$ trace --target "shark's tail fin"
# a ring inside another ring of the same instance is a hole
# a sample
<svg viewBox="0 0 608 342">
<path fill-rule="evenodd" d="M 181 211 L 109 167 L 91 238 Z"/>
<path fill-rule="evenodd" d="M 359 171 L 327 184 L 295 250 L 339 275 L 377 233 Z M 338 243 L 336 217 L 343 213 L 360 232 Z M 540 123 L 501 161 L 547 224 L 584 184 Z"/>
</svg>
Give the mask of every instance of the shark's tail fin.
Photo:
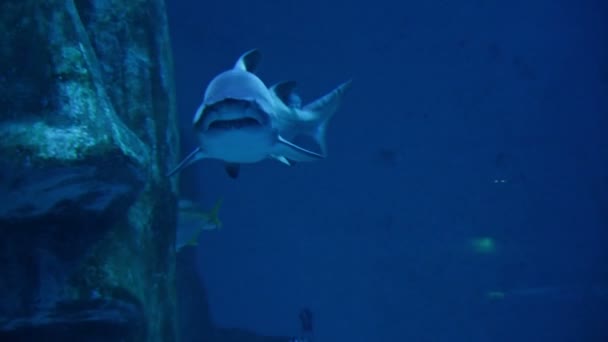
<svg viewBox="0 0 608 342">
<path fill-rule="evenodd" d="M 351 79 L 341 84 L 329 93 L 322 97 L 305 106 L 303 110 L 315 113 L 318 118 L 318 125 L 314 127 L 313 132 L 311 132 L 312 137 L 319 146 L 323 155 L 327 155 L 327 151 L 325 139 L 325 132 L 329 121 L 338 108 L 340 104 L 343 94 L 349 89 L 352 82 Z"/>
</svg>

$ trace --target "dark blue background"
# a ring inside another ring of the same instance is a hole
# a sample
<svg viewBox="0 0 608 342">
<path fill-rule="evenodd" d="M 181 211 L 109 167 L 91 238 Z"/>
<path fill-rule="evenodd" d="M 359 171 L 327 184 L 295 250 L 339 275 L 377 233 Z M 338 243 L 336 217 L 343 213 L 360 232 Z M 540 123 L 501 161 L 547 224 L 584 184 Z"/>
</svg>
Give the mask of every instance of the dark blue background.
<svg viewBox="0 0 608 342">
<path fill-rule="evenodd" d="M 355 82 L 328 129 L 329 159 L 289 168 L 275 161 L 243 166 L 239 180 L 228 179 L 218 161 L 204 160 L 182 173 L 182 193 L 211 206 L 219 196 L 225 198 L 221 213 L 225 229 L 203 235 L 199 250 L 201 279 L 208 290 L 213 319 L 221 326 L 248 328 L 266 334 L 294 334 L 299 330 L 298 310 L 307 305 L 315 314 L 316 341 L 606 341 L 608 317 L 608 138 L 608 13 L 606 1 L 483 1 L 420 1 L 225 0 L 219 1 L 168 1 L 175 60 L 183 155 L 197 145 L 189 123 L 211 77 L 232 66 L 241 53 L 256 46 L 265 55 L 258 75 L 268 84 L 294 78 L 306 104 L 351 77 Z M 476 253 L 469 242 L 480 235 L 494 238 L 496 253 Z M 504 298 L 487 298 L 486 291 L 503 291 Z"/>
</svg>

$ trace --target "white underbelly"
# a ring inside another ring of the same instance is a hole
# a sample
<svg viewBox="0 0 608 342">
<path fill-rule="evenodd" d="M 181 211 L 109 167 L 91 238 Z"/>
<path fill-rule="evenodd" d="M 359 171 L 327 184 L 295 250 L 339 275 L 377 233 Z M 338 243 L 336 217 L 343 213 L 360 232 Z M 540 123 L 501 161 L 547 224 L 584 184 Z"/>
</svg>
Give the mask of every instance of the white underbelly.
<svg viewBox="0 0 608 342">
<path fill-rule="evenodd" d="M 270 157 L 275 141 L 273 134 L 268 130 L 240 130 L 236 129 L 220 133 L 208 134 L 203 134 L 199 136 L 202 150 L 208 158 L 218 159 L 233 163 L 254 163 Z"/>
</svg>

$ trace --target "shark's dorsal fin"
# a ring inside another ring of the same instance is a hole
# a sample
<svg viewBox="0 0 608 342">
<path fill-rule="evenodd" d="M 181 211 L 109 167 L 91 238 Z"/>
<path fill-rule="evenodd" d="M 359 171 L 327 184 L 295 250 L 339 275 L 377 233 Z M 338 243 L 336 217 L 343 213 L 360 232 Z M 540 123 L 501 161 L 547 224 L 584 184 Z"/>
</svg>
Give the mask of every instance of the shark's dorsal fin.
<svg viewBox="0 0 608 342">
<path fill-rule="evenodd" d="M 257 49 L 253 49 L 244 53 L 237 61 L 234 68 L 254 73 L 260 63 L 261 59 L 261 52 Z"/>
<path fill-rule="evenodd" d="M 292 101 L 293 97 L 292 97 L 297 84 L 295 81 L 285 81 L 274 84 L 270 89 L 285 105 L 289 106 L 293 105 Z"/>
</svg>

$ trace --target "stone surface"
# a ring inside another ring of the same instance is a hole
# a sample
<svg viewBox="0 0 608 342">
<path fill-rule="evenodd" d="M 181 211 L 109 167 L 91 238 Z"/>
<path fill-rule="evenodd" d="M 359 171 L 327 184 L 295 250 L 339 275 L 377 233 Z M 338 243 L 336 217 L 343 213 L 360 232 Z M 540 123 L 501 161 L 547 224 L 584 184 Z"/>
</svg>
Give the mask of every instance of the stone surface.
<svg viewBox="0 0 608 342">
<path fill-rule="evenodd" d="M 177 138 L 171 52 L 163 0 L 65 1 L 5 0 L 0 3 L 0 235 L 0 273 L 0 340 L 39 340 L 39 336 L 84 341 L 171 341 L 176 340 L 174 272 L 175 187 L 166 176 L 167 166 L 176 164 Z"/>
</svg>

